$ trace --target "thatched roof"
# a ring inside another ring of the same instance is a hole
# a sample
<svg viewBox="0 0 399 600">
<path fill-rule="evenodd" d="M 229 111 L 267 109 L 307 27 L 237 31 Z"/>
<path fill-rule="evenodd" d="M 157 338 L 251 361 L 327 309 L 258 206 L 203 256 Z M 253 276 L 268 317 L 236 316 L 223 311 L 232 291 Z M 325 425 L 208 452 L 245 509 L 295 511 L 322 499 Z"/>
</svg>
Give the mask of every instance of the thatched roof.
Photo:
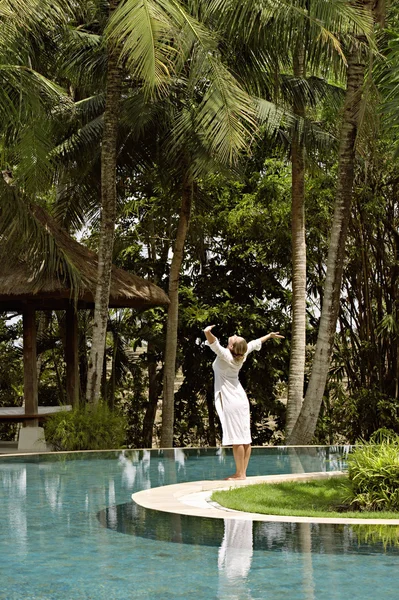
<svg viewBox="0 0 399 600">
<path fill-rule="evenodd" d="M 52 274 L 41 272 L 41 268 L 33 267 L 28 261 L 24 261 L 16 257 L 13 266 L 5 265 L 0 266 L 0 310 L 21 310 L 26 303 L 34 305 L 40 309 L 64 309 L 74 297 L 69 281 L 59 271 Z M 32 211 L 36 219 L 52 237 L 57 247 L 76 271 L 79 281 L 77 297 L 77 303 L 79 308 L 90 308 L 94 306 L 94 299 L 96 284 L 98 260 L 97 255 L 75 240 L 62 229 L 42 208 L 35 206 Z M 129 307 L 142 309 L 148 307 L 169 304 L 169 298 L 162 289 L 150 282 L 144 279 L 113 266 L 109 305 L 111 307 Z"/>
</svg>

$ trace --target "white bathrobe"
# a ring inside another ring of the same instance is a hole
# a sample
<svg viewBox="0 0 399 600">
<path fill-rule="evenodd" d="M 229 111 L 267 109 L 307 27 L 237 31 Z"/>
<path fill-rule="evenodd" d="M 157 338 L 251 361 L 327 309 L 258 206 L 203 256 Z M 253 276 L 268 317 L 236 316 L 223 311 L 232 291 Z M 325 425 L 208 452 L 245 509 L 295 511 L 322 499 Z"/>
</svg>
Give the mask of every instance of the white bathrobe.
<svg viewBox="0 0 399 600">
<path fill-rule="evenodd" d="M 250 410 L 248 398 L 238 378 L 239 372 L 249 353 L 255 350 L 260 350 L 262 343 L 260 339 L 254 340 L 248 343 L 248 347 L 242 361 L 236 363 L 229 349 L 222 347 L 217 339 L 211 344 L 207 343 L 217 356 L 213 364 L 215 383 L 215 406 L 221 422 L 223 434 L 222 445 L 250 444 L 252 440 L 250 432 Z"/>
</svg>

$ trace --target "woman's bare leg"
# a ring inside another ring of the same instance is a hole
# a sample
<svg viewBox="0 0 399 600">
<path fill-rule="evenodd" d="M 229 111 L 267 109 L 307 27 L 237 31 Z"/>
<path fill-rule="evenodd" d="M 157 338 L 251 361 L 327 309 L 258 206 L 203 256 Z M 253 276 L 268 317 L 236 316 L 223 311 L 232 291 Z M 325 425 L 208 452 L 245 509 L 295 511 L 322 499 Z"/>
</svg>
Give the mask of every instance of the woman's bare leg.
<svg viewBox="0 0 399 600">
<path fill-rule="evenodd" d="M 238 444 L 233 446 L 233 454 L 235 462 L 236 467 L 236 471 L 234 475 L 227 479 L 246 479 L 245 454 L 245 446 L 242 444 Z"/>
<path fill-rule="evenodd" d="M 245 477 L 247 469 L 251 454 L 251 444 L 245 444 L 244 447 L 244 459 L 245 473 Z"/>
</svg>

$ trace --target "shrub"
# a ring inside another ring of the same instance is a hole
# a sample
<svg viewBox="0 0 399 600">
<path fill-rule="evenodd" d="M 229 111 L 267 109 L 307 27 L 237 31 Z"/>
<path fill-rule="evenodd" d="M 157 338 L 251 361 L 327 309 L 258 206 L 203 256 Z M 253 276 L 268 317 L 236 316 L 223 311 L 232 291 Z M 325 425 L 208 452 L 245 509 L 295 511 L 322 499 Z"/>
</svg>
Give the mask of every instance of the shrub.
<svg viewBox="0 0 399 600">
<path fill-rule="evenodd" d="M 383 510 L 392 511 L 399 511 L 399 435 L 380 435 L 381 444 L 366 443 L 356 448 L 348 457 L 348 473 L 352 492 L 350 500 L 350 504 L 358 510 L 379 511 Z"/>
<path fill-rule="evenodd" d="M 52 446 L 55 451 L 98 450 L 120 448 L 125 443 L 126 418 L 117 411 L 113 411 L 103 402 L 95 406 L 89 405 L 83 405 L 75 408 L 71 411 L 61 411 L 50 416 L 46 421 L 44 426 L 46 442 Z"/>
</svg>

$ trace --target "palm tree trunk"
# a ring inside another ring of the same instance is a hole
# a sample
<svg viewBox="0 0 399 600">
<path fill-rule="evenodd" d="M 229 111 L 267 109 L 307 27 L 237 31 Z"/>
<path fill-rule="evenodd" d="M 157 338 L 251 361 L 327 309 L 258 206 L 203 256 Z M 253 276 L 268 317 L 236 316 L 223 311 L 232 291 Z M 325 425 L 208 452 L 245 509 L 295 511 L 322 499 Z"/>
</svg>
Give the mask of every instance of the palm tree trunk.
<svg viewBox="0 0 399 600">
<path fill-rule="evenodd" d="M 79 358 L 78 357 L 79 364 L 80 386 L 80 398 L 82 402 L 86 397 L 87 382 L 88 368 L 88 363 L 86 331 L 86 322 L 84 322 L 84 326 L 81 326 L 79 330 L 78 346 Z"/>
<path fill-rule="evenodd" d="M 208 413 L 209 425 L 208 429 L 209 433 L 208 444 L 212 447 L 216 447 L 216 439 L 215 416 L 214 394 L 213 390 L 206 390 L 206 401 Z"/>
<path fill-rule="evenodd" d="M 104 124 L 101 155 L 101 219 L 100 238 L 98 258 L 98 276 L 96 290 L 92 342 L 90 353 L 86 397 L 88 402 L 95 403 L 99 402 L 105 345 L 110 288 L 116 212 L 116 173 L 117 151 L 118 116 L 121 91 L 121 81 L 117 54 L 113 51 L 109 51 L 108 58 L 106 101 L 104 116 Z"/>
<path fill-rule="evenodd" d="M 287 406 L 286 429 L 286 436 L 289 437 L 301 410 L 303 398 L 306 342 L 306 252 L 305 229 L 305 152 L 303 136 L 298 126 L 293 135 L 291 156 L 292 168 L 292 200 L 291 219 L 292 241 L 292 327 Z M 302 47 L 295 53 L 294 64 L 294 77 L 305 77 L 304 66 L 305 60 L 304 51 Z M 305 115 L 305 106 L 299 99 L 294 105 L 294 113 L 303 119 Z M 302 96 L 299 91 L 298 97 Z"/>
<path fill-rule="evenodd" d="M 305 399 L 299 416 L 292 432 L 287 441 L 288 444 L 309 444 L 313 438 L 328 374 L 339 308 L 342 275 L 348 224 L 350 216 L 354 176 L 355 146 L 359 122 L 360 108 L 365 70 L 365 56 L 358 44 L 354 44 L 348 57 L 347 84 L 340 138 L 338 170 L 338 177 L 335 206 L 327 262 L 327 268 L 322 309 L 315 353 L 311 376 Z"/>
<path fill-rule="evenodd" d="M 118 335 L 114 334 L 113 339 L 112 365 L 109 383 L 109 388 L 107 396 L 107 400 L 109 408 L 113 410 L 115 406 L 116 381 L 116 367 L 118 344 Z"/>
<path fill-rule="evenodd" d="M 154 425 L 160 390 L 160 375 L 157 371 L 157 363 L 155 353 L 153 349 L 153 343 L 148 341 L 147 351 L 148 361 L 148 403 L 144 417 L 143 423 L 142 438 L 143 447 L 148 449 L 152 447 Z"/>
<path fill-rule="evenodd" d="M 178 324 L 178 298 L 180 271 L 183 259 L 184 250 L 184 246 L 188 230 L 191 211 L 193 190 L 191 179 L 186 179 L 183 186 L 181 207 L 169 278 L 169 288 L 168 293 L 170 301 L 168 309 L 168 316 L 164 365 L 163 388 L 162 421 L 161 442 L 161 447 L 166 448 L 173 446 L 174 402 L 174 390 L 176 363 L 176 359 Z"/>
</svg>

